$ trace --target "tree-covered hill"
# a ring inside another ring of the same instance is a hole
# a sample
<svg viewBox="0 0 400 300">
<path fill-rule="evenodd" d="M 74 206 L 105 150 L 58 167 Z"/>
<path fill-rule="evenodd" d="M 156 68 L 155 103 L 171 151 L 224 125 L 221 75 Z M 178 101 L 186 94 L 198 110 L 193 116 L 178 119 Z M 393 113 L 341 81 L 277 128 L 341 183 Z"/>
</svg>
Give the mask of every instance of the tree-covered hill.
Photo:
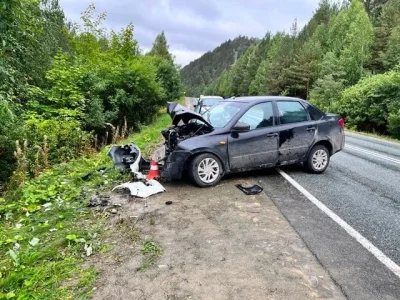
<svg viewBox="0 0 400 300">
<path fill-rule="evenodd" d="M 249 47 L 257 42 L 257 39 L 250 38 L 242 36 L 240 36 L 234 39 L 226 41 L 212 51 L 206 53 L 180 70 L 183 85 L 188 96 L 197 96 L 203 92 L 207 93 L 208 92 L 204 89 L 219 77 L 224 70 L 229 68 Z"/>
<path fill-rule="evenodd" d="M 196 68 L 191 67 L 190 79 L 186 69 L 181 75 L 189 92 L 213 94 L 227 96 L 256 95 L 286 95 L 299 97 L 310 100 L 324 110 L 337 112 L 345 117 L 348 126 L 358 130 L 371 131 L 400 138 L 400 0 L 355 0 L 339 2 L 328 0 L 321 0 L 311 19 L 303 28 L 299 29 L 294 21 L 289 32 L 267 33 L 262 40 L 248 48 L 233 65 L 224 65 L 221 75 L 216 79 L 211 74 L 209 64 L 204 61 L 196 61 Z"/>
</svg>

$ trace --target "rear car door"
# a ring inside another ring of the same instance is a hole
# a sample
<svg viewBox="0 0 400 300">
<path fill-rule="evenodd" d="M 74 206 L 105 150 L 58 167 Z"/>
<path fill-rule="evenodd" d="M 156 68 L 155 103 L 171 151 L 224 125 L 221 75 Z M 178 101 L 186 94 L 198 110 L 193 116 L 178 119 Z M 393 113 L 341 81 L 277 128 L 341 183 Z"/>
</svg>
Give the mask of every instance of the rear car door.
<svg viewBox="0 0 400 300">
<path fill-rule="evenodd" d="M 278 114 L 279 124 L 279 158 L 278 160 L 280 164 L 284 164 L 303 160 L 314 140 L 317 128 L 316 122 L 312 120 L 300 101 L 276 101 L 276 106 Z"/>
<path fill-rule="evenodd" d="M 274 111 L 272 102 L 263 102 L 265 103 L 256 104 L 245 112 L 239 120 L 239 122 L 245 123 L 250 125 L 250 129 L 248 132 L 234 133 L 230 133 L 228 137 L 228 155 L 231 170 L 240 170 L 261 168 L 275 165 L 278 160 L 278 129 L 275 125 Z"/>
</svg>

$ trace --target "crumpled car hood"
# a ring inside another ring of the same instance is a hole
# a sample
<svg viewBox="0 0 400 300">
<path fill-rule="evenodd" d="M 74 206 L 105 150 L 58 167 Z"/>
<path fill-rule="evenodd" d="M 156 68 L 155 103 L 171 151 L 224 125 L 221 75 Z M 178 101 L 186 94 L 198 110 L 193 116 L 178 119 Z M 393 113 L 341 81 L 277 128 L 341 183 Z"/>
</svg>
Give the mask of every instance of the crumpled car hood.
<svg viewBox="0 0 400 300">
<path fill-rule="evenodd" d="M 187 125 L 190 120 L 198 120 L 204 123 L 210 127 L 210 129 L 214 127 L 206 120 L 204 118 L 201 114 L 195 112 L 175 102 L 167 102 L 167 111 L 169 115 L 170 115 L 172 120 L 172 124 L 176 126 L 182 121 L 185 125 L 186 123 Z"/>
</svg>

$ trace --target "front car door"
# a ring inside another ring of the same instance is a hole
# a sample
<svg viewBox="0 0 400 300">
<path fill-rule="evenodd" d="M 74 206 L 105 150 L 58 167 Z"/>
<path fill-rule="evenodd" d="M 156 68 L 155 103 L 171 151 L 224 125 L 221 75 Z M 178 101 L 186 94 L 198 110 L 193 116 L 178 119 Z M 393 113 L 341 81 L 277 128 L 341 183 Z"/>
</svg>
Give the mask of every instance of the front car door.
<svg viewBox="0 0 400 300">
<path fill-rule="evenodd" d="M 228 153 L 230 168 L 233 171 L 254 169 L 273 166 L 278 162 L 278 130 L 275 122 L 273 106 L 272 102 L 264 102 L 253 106 L 245 112 L 239 120 L 239 122 L 249 124 L 251 129 L 247 132 L 235 133 L 230 133 L 228 137 Z"/>
<path fill-rule="evenodd" d="M 276 105 L 279 116 L 279 164 L 285 164 L 303 160 L 314 140 L 316 132 L 316 121 L 311 120 L 307 112 L 300 101 L 277 101 Z"/>
</svg>

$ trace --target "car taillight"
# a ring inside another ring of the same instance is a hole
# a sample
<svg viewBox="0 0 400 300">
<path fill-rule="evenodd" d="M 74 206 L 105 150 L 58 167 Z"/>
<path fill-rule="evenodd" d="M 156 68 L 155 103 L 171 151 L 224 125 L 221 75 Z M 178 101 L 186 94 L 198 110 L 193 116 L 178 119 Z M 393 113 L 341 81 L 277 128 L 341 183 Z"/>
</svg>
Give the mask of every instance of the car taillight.
<svg viewBox="0 0 400 300">
<path fill-rule="evenodd" d="M 345 125 L 345 122 L 343 118 L 340 118 L 338 121 L 341 128 L 344 129 Z"/>
</svg>

